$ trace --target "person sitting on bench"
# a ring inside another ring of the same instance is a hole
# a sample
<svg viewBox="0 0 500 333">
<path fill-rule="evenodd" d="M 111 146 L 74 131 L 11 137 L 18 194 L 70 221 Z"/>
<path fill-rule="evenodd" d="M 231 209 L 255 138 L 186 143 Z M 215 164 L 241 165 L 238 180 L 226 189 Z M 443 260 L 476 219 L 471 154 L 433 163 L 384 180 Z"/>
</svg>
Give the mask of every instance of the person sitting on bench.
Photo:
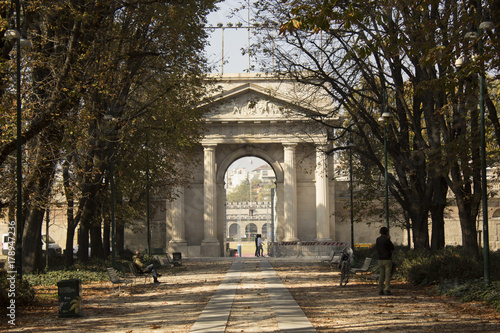
<svg viewBox="0 0 500 333">
<path fill-rule="evenodd" d="M 157 272 L 152 264 L 146 266 L 141 260 L 142 256 L 139 250 L 137 250 L 135 255 L 133 257 L 133 263 L 139 273 L 150 272 L 152 275 L 154 279 L 154 283 L 160 283 L 160 281 L 158 281 L 158 277 L 159 277 L 163 276 Z"/>
</svg>

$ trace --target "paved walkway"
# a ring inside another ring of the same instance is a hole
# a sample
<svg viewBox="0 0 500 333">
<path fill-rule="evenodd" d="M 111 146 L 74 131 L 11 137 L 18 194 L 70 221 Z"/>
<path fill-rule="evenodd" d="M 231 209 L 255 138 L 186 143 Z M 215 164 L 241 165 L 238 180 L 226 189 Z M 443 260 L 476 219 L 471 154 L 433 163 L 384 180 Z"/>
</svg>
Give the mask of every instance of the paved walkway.
<svg viewBox="0 0 500 333">
<path fill-rule="evenodd" d="M 273 327 L 277 328 L 281 332 L 317 332 L 314 328 L 302 310 L 282 283 L 269 262 L 266 258 L 243 258 L 235 260 L 225 277 L 196 322 L 189 332 L 203 333 L 214 332 L 242 331 L 238 326 L 238 318 L 244 318 L 240 325 L 244 325 L 244 332 L 264 332 L 266 324 L 271 331 L 277 331 Z M 232 327 L 228 327 L 229 321 L 234 322 Z"/>
</svg>

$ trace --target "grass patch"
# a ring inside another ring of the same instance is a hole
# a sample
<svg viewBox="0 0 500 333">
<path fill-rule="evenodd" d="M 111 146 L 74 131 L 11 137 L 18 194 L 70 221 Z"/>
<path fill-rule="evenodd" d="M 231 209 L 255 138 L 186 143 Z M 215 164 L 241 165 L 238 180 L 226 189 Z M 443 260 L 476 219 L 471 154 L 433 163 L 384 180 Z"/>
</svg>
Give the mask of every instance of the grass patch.
<svg viewBox="0 0 500 333">
<path fill-rule="evenodd" d="M 459 283 L 459 282 L 450 280 L 444 281 L 436 286 L 437 293 L 444 295 L 458 298 L 465 302 L 480 301 L 488 303 L 498 311 L 500 311 L 500 281 L 493 281 L 490 285 L 486 285 L 482 279 L 467 281 Z"/>
<path fill-rule="evenodd" d="M 39 274 L 26 274 L 25 277 L 28 282 L 33 286 L 52 286 L 57 285 L 58 281 L 70 279 L 78 279 L 82 280 L 82 283 L 100 282 L 109 280 L 108 276 L 106 272 L 100 272 L 85 270 L 75 269 L 77 270 L 62 270 L 50 271 L 45 273 Z"/>
<path fill-rule="evenodd" d="M 70 279 L 81 279 L 83 284 L 87 283 L 108 281 L 109 279 L 106 269 L 108 267 L 112 267 L 110 259 L 92 258 L 83 263 L 77 261 L 72 267 L 66 267 L 62 262 L 58 265 L 50 266 L 49 270 L 45 272 L 26 274 L 24 276 L 31 286 L 56 286 L 58 281 Z M 117 258 L 115 266 L 119 276 L 124 277 L 126 273 L 130 273 L 129 264 L 130 260 L 118 259 Z M 160 266 L 159 262 L 152 257 L 146 255 L 143 258 L 144 265 L 153 264 L 157 267 Z"/>
</svg>

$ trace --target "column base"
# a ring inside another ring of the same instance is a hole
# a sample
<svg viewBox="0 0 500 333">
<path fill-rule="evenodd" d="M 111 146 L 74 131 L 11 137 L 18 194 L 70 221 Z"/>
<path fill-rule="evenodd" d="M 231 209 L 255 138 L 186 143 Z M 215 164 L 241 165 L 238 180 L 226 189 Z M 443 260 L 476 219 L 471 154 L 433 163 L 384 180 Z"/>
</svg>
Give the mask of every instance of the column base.
<svg viewBox="0 0 500 333">
<path fill-rule="evenodd" d="M 221 256 L 220 249 L 220 244 L 218 240 L 216 239 L 207 239 L 202 241 L 201 246 L 201 254 L 200 252 L 201 257 L 219 257 Z"/>
</svg>

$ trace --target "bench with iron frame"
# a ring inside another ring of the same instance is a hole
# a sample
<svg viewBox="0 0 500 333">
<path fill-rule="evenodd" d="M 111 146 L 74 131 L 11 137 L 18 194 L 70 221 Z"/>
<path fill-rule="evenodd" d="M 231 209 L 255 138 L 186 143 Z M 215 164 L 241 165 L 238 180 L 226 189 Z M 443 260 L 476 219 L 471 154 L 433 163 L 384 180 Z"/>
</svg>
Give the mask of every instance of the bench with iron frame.
<svg viewBox="0 0 500 333">
<path fill-rule="evenodd" d="M 152 273 L 148 272 L 140 272 L 135 265 L 131 262 L 129 264 L 130 270 L 134 278 L 134 280 L 138 278 L 144 278 L 144 282 L 145 284 L 148 277 L 152 277 Z"/>
<path fill-rule="evenodd" d="M 119 292 L 120 290 L 120 285 L 123 284 L 127 285 L 130 281 L 126 279 L 123 279 L 119 277 L 117 272 L 114 268 L 110 267 L 108 267 L 107 270 L 108 275 L 111 283 L 112 283 L 112 289 L 114 292 L 114 285 L 117 284 L 119 288 Z"/>
</svg>

